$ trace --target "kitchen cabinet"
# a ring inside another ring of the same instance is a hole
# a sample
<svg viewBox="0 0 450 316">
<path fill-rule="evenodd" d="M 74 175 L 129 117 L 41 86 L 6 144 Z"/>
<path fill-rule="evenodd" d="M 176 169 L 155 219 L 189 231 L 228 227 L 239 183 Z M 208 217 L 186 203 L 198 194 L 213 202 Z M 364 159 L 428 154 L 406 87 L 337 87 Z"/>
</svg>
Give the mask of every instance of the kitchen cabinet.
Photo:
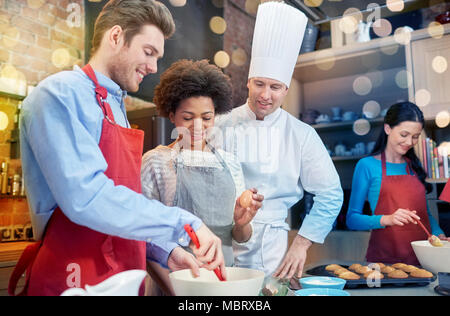
<svg viewBox="0 0 450 316">
<path fill-rule="evenodd" d="M 381 112 L 397 102 L 409 100 L 416 103 L 416 92 L 426 88 L 432 96 L 429 104 L 422 108 L 428 121 L 434 120 L 437 113 L 450 108 L 450 89 L 443 86 L 450 81 L 450 69 L 438 74 L 431 65 L 435 56 L 443 56 L 450 64 L 450 23 L 443 26 L 443 36 L 438 39 L 431 37 L 426 29 L 411 32 L 411 41 L 405 45 L 398 43 L 394 36 L 375 39 L 369 42 L 352 44 L 343 47 L 321 50 L 300 55 L 295 69 L 287 98 L 283 108 L 297 118 L 307 110 L 312 109 L 328 115 L 331 120 L 333 116 L 332 107 L 340 107 L 342 112 L 353 111 L 361 118 L 364 104 L 370 100 L 379 103 Z M 352 148 L 359 142 L 367 143 L 376 140 L 381 130 L 383 118 L 379 116 L 369 121 L 369 131 L 363 135 L 356 134 L 353 129 L 353 122 L 344 122 L 313 125 L 326 146 L 333 152 L 337 144 L 342 143 L 348 148 Z M 354 166 L 362 155 L 343 156 L 333 157 L 344 189 L 350 189 Z M 432 137 L 438 134 L 438 142 L 450 137 L 448 127 L 445 132 L 431 130 Z"/>
</svg>

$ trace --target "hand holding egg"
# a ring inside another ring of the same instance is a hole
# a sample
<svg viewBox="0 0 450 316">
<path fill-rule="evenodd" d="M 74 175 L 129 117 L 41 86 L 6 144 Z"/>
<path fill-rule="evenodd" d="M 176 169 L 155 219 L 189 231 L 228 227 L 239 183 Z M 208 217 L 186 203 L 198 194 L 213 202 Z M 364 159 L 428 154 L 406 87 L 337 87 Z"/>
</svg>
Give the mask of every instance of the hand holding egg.
<svg viewBox="0 0 450 316">
<path fill-rule="evenodd" d="M 262 201 L 264 200 L 264 196 L 257 194 L 257 189 L 253 188 L 254 189 L 244 191 L 241 195 L 236 201 L 235 212 L 234 217 L 235 225 L 239 225 L 243 226 L 249 223 L 253 218 L 256 214 L 258 209 L 262 206 Z"/>
</svg>

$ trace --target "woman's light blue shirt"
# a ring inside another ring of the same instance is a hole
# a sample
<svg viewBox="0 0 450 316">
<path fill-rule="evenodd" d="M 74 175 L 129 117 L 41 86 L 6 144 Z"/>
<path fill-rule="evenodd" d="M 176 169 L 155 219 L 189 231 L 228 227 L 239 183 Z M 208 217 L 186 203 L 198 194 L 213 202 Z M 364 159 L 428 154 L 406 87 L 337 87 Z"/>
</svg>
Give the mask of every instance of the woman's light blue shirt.
<svg viewBox="0 0 450 316">
<path fill-rule="evenodd" d="M 104 174 L 107 164 L 98 145 L 102 130 L 103 113 L 96 101 L 93 83 L 80 68 L 71 71 L 64 71 L 51 76 L 42 81 L 23 102 L 20 125 L 21 156 L 27 194 L 35 237 L 40 239 L 50 217 L 57 204 L 72 222 L 106 234 L 134 240 L 147 241 L 148 258 L 166 265 L 169 254 L 177 245 L 187 246 L 190 240 L 182 227 L 189 223 L 196 231 L 203 223 L 190 213 L 175 207 L 168 207 L 155 200 L 150 200 L 124 186 L 117 186 Z M 123 99 L 126 95 L 114 81 L 96 71 L 98 82 L 108 90 L 107 102 L 110 104 L 116 123 L 124 127 L 129 126 Z"/>
<path fill-rule="evenodd" d="M 352 188 L 348 211 L 346 221 L 348 228 L 354 230 L 367 230 L 384 228 L 380 223 L 381 215 L 373 215 L 378 202 L 381 186 L 382 172 L 381 161 L 372 156 L 361 159 L 356 165 L 353 177 Z M 386 171 L 387 175 L 406 175 L 406 163 L 392 163 L 386 162 Z M 436 220 L 431 215 L 428 209 L 427 210 L 433 235 L 443 234 Z M 369 202 L 372 212 L 372 216 L 362 214 L 363 207 L 366 200 Z"/>
</svg>

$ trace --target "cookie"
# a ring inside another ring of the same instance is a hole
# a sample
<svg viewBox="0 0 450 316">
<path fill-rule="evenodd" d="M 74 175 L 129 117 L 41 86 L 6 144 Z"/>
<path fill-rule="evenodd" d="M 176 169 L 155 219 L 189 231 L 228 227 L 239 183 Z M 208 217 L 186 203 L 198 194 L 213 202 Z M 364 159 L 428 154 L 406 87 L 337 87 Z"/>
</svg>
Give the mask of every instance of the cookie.
<svg viewBox="0 0 450 316">
<path fill-rule="evenodd" d="M 396 269 L 401 269 L 407 266 L 406 264 L 402 263 L 396 263 L 391 266 L 394 267 Z"/>
<path fill-rule="evenodd" d="M 343 268 L 339 265 L 335 264 L 329 264 L 331 265 L 327 265 L 325 269 L 325 270 L 330 271 L 334 271 L 339 268 Z"/>
<path fill-rule="evenodd" d="M 389 273 L 395 270 L 397 270 L 391 266 L 386 266 L 382 268 L 381 267 L 381 272 L 384 273 L 388 274 Z"/>
<path fill-rule="evenodd" d="M 356 280 L 360 279 L 360 276 L 355 273 L 350 271 L 346 271 L 338 275 L 338 277 L 347 280 Z"/>
<path fill-rule="evenodd" d="M 432 278 L 433 276 L 434 275 L 430 272 L 424 269 L 415 269 L 417 270 L 413 270 L 410 275 L 411 277 L 420 278 Z"/>
<path fill-rule="evenodd" d="M 366 279 L 370 278 L 368 279 L 383 279 L 384 277 L 384 276 L 381 272 L 374 270 L 375 271 L 371 271 L 364 274 L 364 278 Z"/>
<path fill-rule="evenodd" d="M 358 268 L 354 271 L 360 274 L 365 274 L 365 273 L 373 271 L 372 269 L 371 269 L 367 266 L 362 266 Z"/>
<path fill-rule="evenodd" d="M 362 266 L 361 264 L 355 263 L 356 264 L 352 264 L 349 268 L 349 270 L 356 271 L 356 269 Z"/>
<path fill-rule="evenodd" d="M 395 270 L 389 273 L 388 272 L 388 277 L 391 278 L 400 279 L 404 279 L 408 278 L 408 274 L 405 272 L 401 270 Z"/>
<path fill-rule="evenodd" d="M 378 264 L 378 266 L 380 270 L 384 267 L 385 267 L 385 264 L 381 263 L 373 263 L 370 265 L 373 269 L 377 270 L 376 264 L 377 266 Z"/>
<path fill-rule="evenodd" d="M 341 267 L 342 268 L 339 268 L 332 272 L 336 275 L 338 275 L 344 272 L 350 272 L 346 269 Z"/>
<path fill-rule="evenodd" d="M 415 270 L 416 270 L 420 269 L 412 265 L 408 265 L 405 267 L 399 269 L 403 270 L 405 272 L 410 273 L 414 271 Z"/>
</svg>

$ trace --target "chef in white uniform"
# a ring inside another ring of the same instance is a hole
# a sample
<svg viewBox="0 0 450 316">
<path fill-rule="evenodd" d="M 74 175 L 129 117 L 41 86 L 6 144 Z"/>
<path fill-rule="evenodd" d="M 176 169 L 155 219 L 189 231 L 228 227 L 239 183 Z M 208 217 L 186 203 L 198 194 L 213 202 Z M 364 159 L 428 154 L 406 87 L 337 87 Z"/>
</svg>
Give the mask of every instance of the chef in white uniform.
<svg viewBox="0 0 450 316">
<path fill-rule="evenodd" d="M 253 232 L 251 239 L 244 243 L 234 243 L 235 265 L 263 270 L 268 275 L 274 275 L 283 278 L 301 277 L 307 251 L 313 242 L 322 244 L 331 230 L 342 205 L 343 195 L 338 174 L 320 138 L 313 128 L 297 119 L 281 108 L 284 99 L 287 93 L 297 59 L 307 22 L 306 16 L 297 9 L 280 2 L 267 2 L 260 5 L 258 10 L 252 46 L 252 54 L 248 82 L 249 94 L 247 103 L 235 109 L 230 113 L 216 119 L 216 126 L 220 126 L 226 150 L 236 154 L 241 162 L 247 187 L 256 187 L 265 198 L 262 207 L 252 222 Z M 306 216 L 298 233 L 292 244 L 288 250 L 288 236 L 289 226 L 286 222 L 289 208 L 303 198 L 304 190 L 315 195 L 313 207 Z"/>
</svg>

